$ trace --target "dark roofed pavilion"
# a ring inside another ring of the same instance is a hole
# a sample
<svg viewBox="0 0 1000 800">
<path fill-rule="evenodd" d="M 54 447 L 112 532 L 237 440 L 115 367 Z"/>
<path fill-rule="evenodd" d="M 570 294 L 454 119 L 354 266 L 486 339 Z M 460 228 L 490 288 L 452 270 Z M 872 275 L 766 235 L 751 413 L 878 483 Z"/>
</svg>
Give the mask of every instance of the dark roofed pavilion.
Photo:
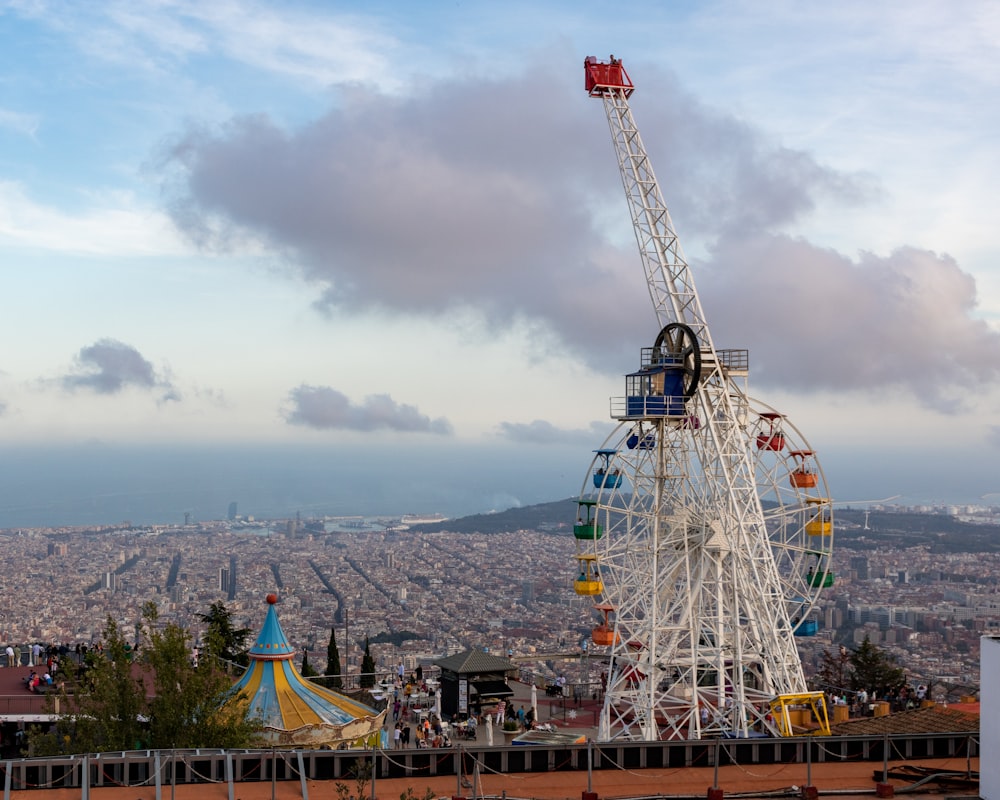
<svg viewBox="0 0 1000 800">
<path fill-rule="evenodd" d="M 488 705 L 491 700 L 506 699 L 514 694 L 507 684 L 507 678 L 517 672 L 517 667 L 509 659 L 473 649 L 437 660 L 433 663 L 441 669 L 441 713 L 445 716 L 463 718 L 470 713 L 482 713 L 484 704 Z"/>
</svg>

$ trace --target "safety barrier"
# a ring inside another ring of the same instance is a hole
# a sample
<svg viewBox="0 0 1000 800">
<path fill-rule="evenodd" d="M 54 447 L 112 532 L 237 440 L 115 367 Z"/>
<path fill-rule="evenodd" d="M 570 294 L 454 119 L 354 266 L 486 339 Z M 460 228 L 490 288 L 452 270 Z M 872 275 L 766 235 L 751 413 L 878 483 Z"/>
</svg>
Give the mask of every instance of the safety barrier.
<svg viewBox="0 0 1000 800">
<path fill-rule="evenodd" d="M 508 774 L 559 771 L 581 771 L 592 770 L 703 767 L 734 765 L 897 761 L 903 759 L 979 757 L 978 737 L 968 733 L 937 734 L 739 739 L 657 742 L 626 741 L 586 745 L 468 747 L 463 745 L 444 749 L 403 749 L 375 751 L 376 779 L 416 776 L 452 776 L 469 774 L 469 759 L 479 763 L 484 769 Z M 82 756 L 10 759 L 0 762 L 5 795 L 14 790 L 91 787 L 304 780 L 350 780 L 360 769 L 369 770 L 373 756 L 372 750 L 164 750 L 105 753 Z"/>
</svg>

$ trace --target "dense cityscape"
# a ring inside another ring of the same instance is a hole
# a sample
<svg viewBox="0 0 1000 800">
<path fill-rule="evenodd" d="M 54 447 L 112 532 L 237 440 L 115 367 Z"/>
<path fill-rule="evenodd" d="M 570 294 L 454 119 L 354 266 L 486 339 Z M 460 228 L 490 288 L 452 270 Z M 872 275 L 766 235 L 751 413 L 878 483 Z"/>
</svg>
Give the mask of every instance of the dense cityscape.
<svg viewBox="0 0 1000 800">
<path fill-rule="evenodd" d="M 403 664 L 409 669 L 470 646 L 513 655 L 534 671 L 565 673 L 574 683 L 596 683 L 602 667 L 601 650 L 589 644 L 589 632 L 596 622 L 592 599 L 573 594 L 574 547 L 570 521 L 538 522 L 535 528 L 475 533 L 444 521 L 431 532 L 400 518 L 339 518 L 263 521 L 240 517 L 231 507 L 229 520 L 134 528 L 126 524 L 99 529 L 25 529 L 1 531 L 7 562 L 0 586 L 0 637 L 6 643 L 89 644 L 100 640 L 108 615 L 124 630 L 135 629 L 144 601 L 155 600 L 162 620 L 176 622 L 200 636 L 199 615 L 221 600 L 239 623 L 256 632 L 264 617 L 268 592 L 279 591 L 282 623 L 291 642 L 322 670 L 331 628 L 335 628 L 346 671 L 358 671 L 366 637 L 379 669 Z M 843 534 L 831 564 L 836 577 L 811 614 L 819 624 L 816 636 L 797 638 L 807 675 L 815 674 L 824 651 L 856 646 L 866 637 L 894 656 L 913 682 L 928 683 L 935 698 L 946 701 L 978 690 L 980 635 L 997 630 L 999 554 L 992 552 L 944 552 L 930 544 L 907 545 L 868 527 L 867 513 L 861 522 L 842 521 Z M 989 509 L 920 509 L 920 514 L 957 516 L 986 526 L 994 523 Z"/>
</svg>

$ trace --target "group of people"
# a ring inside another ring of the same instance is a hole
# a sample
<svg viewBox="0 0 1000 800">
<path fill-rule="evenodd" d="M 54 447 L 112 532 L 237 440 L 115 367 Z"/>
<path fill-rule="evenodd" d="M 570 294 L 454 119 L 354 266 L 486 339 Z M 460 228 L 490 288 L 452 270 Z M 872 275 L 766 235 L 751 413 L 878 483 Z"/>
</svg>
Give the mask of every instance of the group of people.
<svg viewBox="0 0 1000 800">
<path fill-rule="evenodd" d="M 902 686 L 890 689 L 881 693 L 872 692 L 871 694 L 864 690 L 857 692 L 854 698 L 854 712 L 862 716 L 869 716 L 874 713 L 873 704 L 880 701 L 888 703 L 892 712 L 910 710 L 921 707 L 924 701 L 930 699 L 928 687 L 922 683 L 916 686 L 907 683 Z M 840 704 L 849 704 L 846 695 L 841 695 Z"/>
<path fill-rule="evenodd" d="M 43 675 L 39 675 L 34 669 L 29 674 L 24 680 L 26 688 L 31 692 L 35 693 L 39 693 L 54 685 L 54 680 L 50 671 L 46 671 Z"/>
<path fill-rule="evenodd" d="M 503 727 L 505 722 L 514 721 L 520 730 L 529 730 L 535 727 L 535 711 L 533 707 L 527 709 L 522 705 L 515 711 L 512 704 L 508 705 L 506 701 L 501 700 L 497 704 L 495 710 L 495 716 L 491 713 L 487 713 L 485 720 L 487 724 L 491 724 L 495 721 L 497 725 Z M 471 721 L 475 717 L 470 717 Z"/>
<path fill-rule="evenodd" d="M 451 741 L 440 719 L 437 715 L 432 714 L 427 716 L 415 725 L 415 739 L 417 748 L 438 748 L 451 746 Z M 393 734 L 393 749 L 399 749 L 406 748 L 410 746 L 411 730 L 409 724 L 401 721 L 395 723 Z"/>
<path fill-rule="evenodd" d="M 22 650 L 21 646 L 17 644 L 8 644 L 5 649 L 6 661 L 6 667 L 22 666 L 24 654 L 27 653 L 28 659 L 27 666 L 41 666 L 48 648 L 44 648 L 38 642 L 27 646 Z"/>
</svg>

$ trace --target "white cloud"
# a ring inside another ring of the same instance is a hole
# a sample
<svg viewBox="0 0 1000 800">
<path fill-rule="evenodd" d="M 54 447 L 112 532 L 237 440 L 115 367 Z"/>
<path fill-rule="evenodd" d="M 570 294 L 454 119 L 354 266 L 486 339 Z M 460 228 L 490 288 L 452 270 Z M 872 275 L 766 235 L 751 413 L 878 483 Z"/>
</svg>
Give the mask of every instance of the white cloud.
<svg viewBox="0 0 1000 800">
<path fill-rule="evenodd" d="M 230 0 L 208 3 L 168 0 L 143 4 L 128 0 L 111 0 L 100 4 L 47 4 L 15 5 L 14 11 L 61 32 L 88 58 L 153 73 L 170 73 L 189 62 L 223 57 L 261 71 L 322 87 L 338 81 L 375 81 L 394 83 L 390 58 L 398 46 L 397 40 L 370 17 L 286 5 L 279 8 L 267 3 Z"/>
<path fill-rule="evenodd" d="M 40 119 L 38 115 L 34 114 L 14 111 L 7 109 L 0 108 L 0 128 L 4 128 L 34 139 L 40 124 Z"/>
<path fill-rule="evenodd" d="M 4 241 L 7 247 L 26 247 L 69 253 L 123 256 L 187 254 L 192 249 L 178 238 L 172 225 L 161 211 L 144 208 L 135 197 L 126 192 L 90 196 L 91 207 L 76 214 L 43 205 L 33 201 L 20 184 L 0 180 L 0 241 Z"/>
</svg>

